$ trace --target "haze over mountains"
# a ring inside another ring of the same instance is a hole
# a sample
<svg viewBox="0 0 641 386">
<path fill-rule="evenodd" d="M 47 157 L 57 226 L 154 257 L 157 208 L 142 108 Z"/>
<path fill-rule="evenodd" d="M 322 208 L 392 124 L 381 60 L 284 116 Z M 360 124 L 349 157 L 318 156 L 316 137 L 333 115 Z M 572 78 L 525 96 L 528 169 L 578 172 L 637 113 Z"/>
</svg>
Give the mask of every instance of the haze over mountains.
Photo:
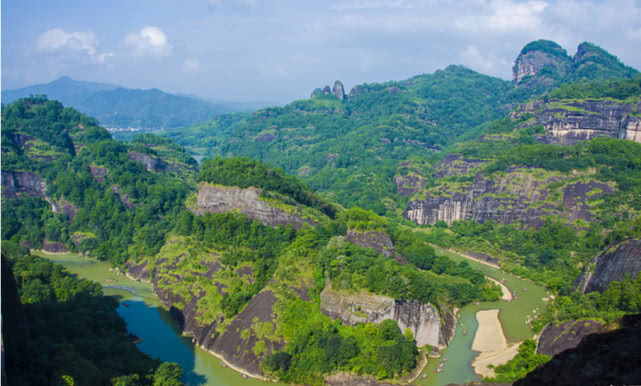
<svg viewBox="0 0 641 386">
<path fill-rule="evenodd" d="M 231 102 L 220 100 L 213 102 L 194 96 L 181 94 L 181 95 L 166 93 L 158 89 L 143 90 L 139 89 L 130 89 L 114 84 L 80 81 L 65 76 L 46 84 L 39 84 L 18 89 L 2 91 L 2 103 L 6 104 L 31 95 L 46 95 L 50 99 L 58 100 L 66 106 L 73 107 L 79 111 L 97 118 L 102 126 L 109 128 L 141 128 L 147 130 L 177 128 L 214 118 L 221 114 L 238 111 L 251 111 L 269 104 L 265 102 Z"/>
</svg>

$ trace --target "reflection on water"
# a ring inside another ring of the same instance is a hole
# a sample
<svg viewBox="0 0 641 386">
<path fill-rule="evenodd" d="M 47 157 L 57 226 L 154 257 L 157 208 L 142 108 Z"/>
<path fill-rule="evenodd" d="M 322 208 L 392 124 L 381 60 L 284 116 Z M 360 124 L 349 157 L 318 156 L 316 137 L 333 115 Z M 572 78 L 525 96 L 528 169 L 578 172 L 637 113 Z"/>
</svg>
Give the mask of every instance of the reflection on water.
<svg viewBox="0 0 641 386">
<path fill-rule="evenodd" d="M 153 293 L 150 284 L 131 280 L 116 271 L 110 271 L 109 264 L 75 254 L 57 255 L 48 255 L 35 252 L 33 253 L 62 265 L 78 277 L 96 281 L 102 284 L 106 295 L 117 296 L 120 300 L 118 312 L 127 323 L 127 331 L 143 339 L 137 346 L 145 353 L 163 361 L 176 362 L 184 369 L 183 382 L 188 385 L 255 386 L 264 386 L 268 383 L 252 378 L 245 379 L 232 369 L 223 367 L 217 358 L 192 344 L 191 338 L 181 336 L 178 324 L 165 309 L 159 306 L 159 301 Z"/>
</svg>

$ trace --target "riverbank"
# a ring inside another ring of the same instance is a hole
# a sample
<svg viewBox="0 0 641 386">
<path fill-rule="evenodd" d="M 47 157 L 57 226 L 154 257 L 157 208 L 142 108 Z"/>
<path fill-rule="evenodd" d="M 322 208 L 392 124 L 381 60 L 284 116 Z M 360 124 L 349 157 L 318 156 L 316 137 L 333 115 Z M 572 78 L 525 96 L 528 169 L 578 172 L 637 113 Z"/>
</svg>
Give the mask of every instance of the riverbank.
<svg viewBox="0 0 641 386">
<path fill-rule="evenodd" d="M 504 284 L 497 280 L 488 276 L 486 276 L 486 278 L 497 284 L 501 287 L 502 293 L 502 297 L 501 299 L 505 301 L 512 301 L 513 297 L 510 291 Z"/>
<path fill-rule="evenodd" d="M 504 335 L 502 326 L 499 319 L 499 309 L 488 310 L 478 311 L 476 315 L 478 326 L 472 346 L 472 350 L 480 352 L 471 364 L 475 373 L 484 377 L 489 377 L 494 376 L 494 371 L 487 366 L 491 365 L 498 365 L 503 364 L 510 360 L 518 353 L 518 349 L 520 342 L 509 345 Z"/>
<path fill-rule="evenodd" d="M 431 246 L 436 249 L 437 253 L 440 250 L 444 251 L 464 257 L 468 259 L 479 263 L 493 268 L 500 269 L 502 268 L 498 265 L 499 264 L 491 263 L 486 261 L 472 256 L 463 252 L 451 249 L 447 249 L 434 244 L 428 244 Z"/>
</svg>

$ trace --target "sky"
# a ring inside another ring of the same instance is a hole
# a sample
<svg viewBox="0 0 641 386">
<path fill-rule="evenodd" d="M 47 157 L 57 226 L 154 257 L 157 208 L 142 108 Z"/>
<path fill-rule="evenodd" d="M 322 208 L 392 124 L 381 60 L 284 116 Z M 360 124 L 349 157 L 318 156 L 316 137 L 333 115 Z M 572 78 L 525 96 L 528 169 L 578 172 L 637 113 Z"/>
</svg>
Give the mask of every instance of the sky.
<svg viewBox="0 0 641 386">
<path fill-rule="evenodd" d="M 308 97 L 314 89 L 341 80 L 348 91 L 357 84 L 406 79 L 415 75 L 433 72 L 453 64 L 461 64 L 479 72 L 510 80 L 514 61 L 525 44 L 538 38 L 556 41 L 573 56 L 579 43 L 587 41 L 597 44 L 620 58 L 626 64 L 641 70 L 641 0 L 598 1 L 594 0 L 471 0 L 455 1 L 433 0 L 100 0 L 5 0 L 1 4 L 1 78 L 3 90 L 49 82 L 65 75 L 74 79 L 118 84 L 130 88 L 158 88 L 164 91 L 232 101 L 265 101 L 284 103 Z"/>
</svg>

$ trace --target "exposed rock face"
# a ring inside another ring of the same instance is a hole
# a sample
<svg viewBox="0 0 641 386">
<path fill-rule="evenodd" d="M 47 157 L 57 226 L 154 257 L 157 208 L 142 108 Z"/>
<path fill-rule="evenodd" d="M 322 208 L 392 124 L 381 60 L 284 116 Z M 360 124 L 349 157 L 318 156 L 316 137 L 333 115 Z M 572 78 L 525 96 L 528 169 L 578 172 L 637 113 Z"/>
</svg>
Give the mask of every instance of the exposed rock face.
<svg viewBox="0 0 641 386">
<path fill-rule="evenodd" d="M 156 172 L 164 170 L 167 166 L 164 161 L 158 158 L 151 155 L 137 152 L 130 151 L 128 154 L 130 160 L 140 163 L 150 172 Z"/>
<path fill-rule="evenodd" d="M 133 208 L 133 204 L 129 201 L 129 196 L 125 193 L 121 193 L 120 188 L 120 186 L 116 184 L 112 185 L 111 184 L 111 188 L 114 193 L 118 195 L 121 202 L 129 208 Z"/>
<path fill-rule="evenodd" d="M 641 239 L 626 239 L 613 245 L 609 245 L 594 258 L 590 262 L 583 273 L 577 280 L 574 287 L 579 291 L 586 293 L 596 291 L 603 292 L 611 282 L 623 280 L 626 274 L 632 278 L 636 278 L 641 270 Z"/>
<path fill-rule="evenodd" d="M 397 188 L 397 193 L 402 196 L 406 196 L 411 197 L 415 193 L 419 191 L 424 188 L 425 184 L 425 179 L 419 175 L 412 174 L 405 176 L 396 176 L 394 180 Z"/>
<path fill-rule="evenodd" d="M 587 200 L 596 200 L 604 194 L 615 191 L 609 184 L 596 181 L 570 183 L 564 189 L 563 212 L 550 200 L 546 201 L 549 197 L 548 185 L 555 182 L 562 182 L 565 177 L 554 176 L 546 177 L 537 177 L 529 168 L 508 168 L 506 175 L 494 176 L 494 180 L 483 175 L 479 170 L 474 177 L 473 181 L 450 187 L 446 185 L 428 193 L 425 200 L 413 201 L 408 202 L 404 216 L 419 224 L 434 224 L 438 221 L 444 221 L 449 224 L 459 220 L 472 220 L 484 222 L 490 219 L 501 224 L 508 224 L 519 221 L 523 228 L 530 227 L 538 228 L 544 224 L 544 216 L 552 214 L 564 217 L 571 223 L 577 219 L 592 220 Z M 468 173 L 484 162 L 477 160 L 467 160 L 458 156 L 445 158 L 437 167 L 437 176 L 448 177 Z"/>
<path fill-rule="evenodd" d="M 236 316 L 222 334 L 216 330 L 221 320 L 220 318 L 212 323 L 203 325 L 199 320 L 198 309 L 198 300 L 205 296 L 204 292 L 197 292 L 191 293 L 191 298 L 188 302 L 182 294 L 173 293 L 159 285 L 159 271 L 180 278 L 180 274 L 175 270 L 178 262 L 168 263 L 168 259 L 159 259 L 156 266 L 156 274 L 153 279 L 154 291 L 162 302 L 169 308 L 172 316 L 178 320 L 184 334 L 193 336 L 196 343 L 201 347 L 223 358 L 225 362 L 242 369 L 256 376 L 261 376 L 260 358 L 254 354 L 253 348 L 259 338 L 252 334 L 248 339 L 241 338 L 241 333 L 252 326 L 255 320 L 262 322 L 272 322 L 272 310 L 277 299 L 271 291 L 265 290 L 254 296 L 241 313 Z M 145 265 L 130 266 L 128 274 L 135 278 L 137 271 L 141 279 L 147 276 L 149 271 Z M 203 276 L 212 280 L 214 275 L 221 267 L 219 263 L 202 261 L 201 263 L 207 266 L 208 270 Z M 284 349 L 284 342 L 273 342 L 269 341 L 265 355 Z M 181 310 L 174 307 L 175 303 L 183 303 L 185 308 Z M 220 293 L 224 292 L 222 287 L 217 286 Z"/>
<path fill-rule="evenodd" d="M 600 198 L 605 193 L 612 193 L 616 190 L 611 186 L 602 182 L 592 180 L 586 183 L 582 182 L 567 185 L 563 190 L 563 206 L 569 210 L 570 222 L 580 219 L 588 222 L 592 221 L 592 216 L 588 201 Z"/>
<path fill-rule="evenodd" d="M 344 373 L 337 373 L 339 374 L 334 374 L 325 378 L 325 384 L 329 386 L 393 386 L 392 384 L 384 382 L 378 382 L 374 377 L 368 376 L 360 376 L 352 374 Z"/>
<path fill-rule="evenodd" d="M 94 166 L 90 166 L 90 172 L 91 176 L 95 178 L 97 182 L 101 183 L 104 181 L 104 177 L 108 174 L 109 170 L 108 168 L 98 167 Z"/>
<path fill-rule="evenodd" d="M 517 58 L 513 70 L 513 79 L 514 83 L 518 84 L 528 77 L 538 77 L 537 82 L 551 84 L 554 80 L 544 75 L 540 76 L 542 71 L 546 68 L 561 76 L 567 75 L 571 65 L 571 59 L 563 49 L 555 43 L 550 41 L 539 41 L 528 44 L 521 52 Z M 538 43 L 539 47 L 535 48 L 534 45 Z"/>
<path fill-rule="evenodd" d="M 515 382 L 515 386 L 530 385 L 584 385 L 593 384 L 606 385 L 615 384 L 619 385 L 632 384 L 638 384 L 641 379 L 641 356 L 638 351 L 641 346 L 641 315 L 628 315 L 623 318 L 622 328 L 614 331 L 587 335 L 576 348 L 566 350 L 553 357 L 551 361 L 537 368 L 522 379 Z"/>
<path fill-rule="evenodd" d="M 388 234 L 384 232 L 376 231 L 372 231 L 362 232 L 350 229 L 347 233 L 345 240 L 365 248 L 371 248 L 377 251 L 377 253 L 381 254 L 387 257 L 393 257 L 402 264 L 406 264 L 406 261 L 399 255 L 395 251 L 394 246 Z"/>
<path fill-rule="evenodd" d="M 581 141 L 603 136 L 607 137 L 631 140 L 637 142 L 641 142 L 641 118 L 631 115 L 641 113 L 641 103 L 624 103 L 604 99 L 603 100 L 569 101 L 552 100 L 547 102 L 543 101 L 530 102 L 519 106 L 512 116 L 517 117 L 525 113 L 533 114 L 535 119 L 534 125 L 542 125 L 547 131 L 546 135 L 539 138 L 540 142 L 570 145 Z"/>
<path fill-rule="evenodd" d="M 45 239 L 42 244 L 42 250 L 46 252 L 53 253 L 65 253 L 69 252 L 65 244 L 61 242 L 57 242 L 49 241 Z"/>
<path fill-rule="evenodd" d="M 136 280 L 141 280 L 147 282 L 151 280 L 151 273 L 148 266 L 146 262 L 140 264 L 136 264 L 130 261 L 126 262 L 127 272 L 127 276 L 132 278 Z"/>
<path fill-rule="evenodd" d="M 344 87 L 341 81 L 337 80 L 334 84 L 332 91 L 333 95 L 337 97 L 339 99 L 344 101 L 345 97 Z"/>
<path fill-rule="evenodd" d="M 48 199 L 51 206 L 51 208 L 54 213 L 61 213 L 65 215 L 69 220 L 73 221 L 77 210 L 76 206 L 74 204 L 63 199 L 57 201 L 51 200 L 53 199 Z"/>
<path fill-rule="evenodd" d="M 586 335 L 602 331 L 605 327 L 604 323 L 598 321 L 588 320 L 582 320 L 580 321 L 569 321 L 556 325 L 550 324 L 542 331 L 538 341 L 537 353 L 553 356 L 558 354 L 568 349 L 576 347 Z"/>
<path fill-rule="evenodd" d="M 428 194 L 425 200 L 408 202 L 404 216 L 418 224 L 428 224 L 433 225 L 438 221 L 444 221 L 449 224 L 459 220 L 474 220 L 480 222 L 484 222 L 490 219 L 498 223 L 507 224 L 520 221 L 523 227 L 531 227 L 538 228 L 544 224 L 543 216 L 552 212 L 555 208 L 549 204 L 543 204 L 537 207 L 531 206 L 536 202 L 544 199 L 547 195 L 547 191 L 541 187 L 542 183 L 521 173 L 515 172 L 504 177 L 508 180 L 497 182 L 488 179 L 478 173 L 474 179 L 473 183 L 463 191 L 448 192 L 444 195 L 436 195 Z M 509 182 L 518 179 L 522 180 L 520 184 Z"/>
<path fill-rule="evenodd" d="M 293 213 L 289 213 L 281 209 L 273 207 L 264 202 L 259 199 L 261 190 L 256 188 L 248 188 L 244 189 L 233 187 L 215 186 L 202 182 L 198 188 L 197 207 L 196 214 L 203 214 L 207 212 L 218 213 L 224 213 L 232 211 L 239 211 L 242 213 L 247 214 L 250 218 L 258 220 L 269 226 L 276 227 L 280 225 L 286 226 L 291 224 L 294 228 L 299 229 L 305 222 L 314 226 L 314 221 L 303 219 L 299 214 Z"/>
<path fill-rule="evenodd" d="M 334 319 L 340 319 L 345 325 L 354 325 L 360 323 L 380 323 L 384 320 L 389 319 L 396 321 L 402 332 L 408 327 L 412 331 L 419 347 L 427 344 L 438 347 L 444 347 L 450 342 L 446 326 L 442 326 L 439 312 L 435 306 L 414 301 L 398 302 L 389 297 L 371 294 L 345 294 L 334 291 L 327 286 L 320 294 L 321 308 L 322 312 Z"/>
<path fill-rule="evenodd" d="M 439 162 L 436 166 L 436 172 L 434 175 L 435 178 L 440 178 L 464 175 L 468 174 L 480 166 L 489 162 L 490 161 L 485 160 L 465 158 L 458 154 L 448 154 L 443 161 Z"/>
<path fill-rule="evenodd" d="M 2 195 L 6 198 L 17 198 L 26 194 L 39 198 L 44 199 L 46 198 L 46 182 L 36 173 L 25 171 L 9 171 L 1 170 L 2 180 Z"/>
</svg>

